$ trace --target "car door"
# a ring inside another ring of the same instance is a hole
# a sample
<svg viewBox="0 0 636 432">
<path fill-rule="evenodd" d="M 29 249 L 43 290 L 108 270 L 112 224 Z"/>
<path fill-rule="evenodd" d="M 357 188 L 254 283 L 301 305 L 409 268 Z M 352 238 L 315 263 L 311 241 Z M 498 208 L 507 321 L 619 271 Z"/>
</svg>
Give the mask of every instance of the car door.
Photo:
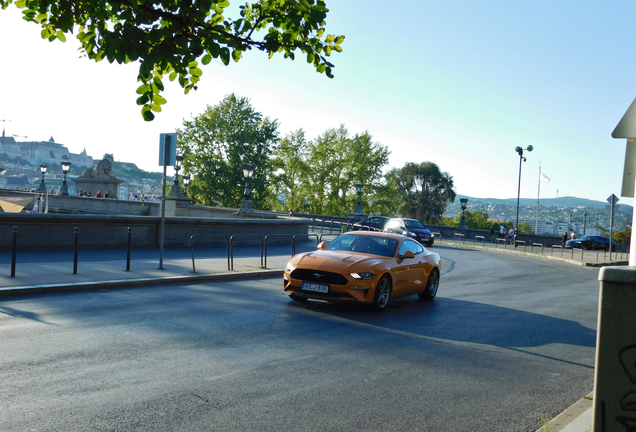
<svg viewBox="0 0 636 432">
<path fill-rule="evenodd" d="M 396 263 L 394 270 L 394 278 L 393 295 L 399 296 L 423 290 L 424 276 L 424 254 L 425 250 L 421 244 L 409 238 L 403 240 L 400 246 Z M 407 250 L 414 253 L 414 258 L 401 258 Z"/>
</svg>

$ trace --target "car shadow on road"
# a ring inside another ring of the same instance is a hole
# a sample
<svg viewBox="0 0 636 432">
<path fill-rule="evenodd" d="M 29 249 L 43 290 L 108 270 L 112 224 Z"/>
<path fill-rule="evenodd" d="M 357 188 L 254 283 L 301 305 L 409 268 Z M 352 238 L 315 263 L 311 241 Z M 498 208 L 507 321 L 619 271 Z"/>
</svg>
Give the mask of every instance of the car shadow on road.
<svg viewBox="0 0 636 432">
<path fill-rule="evenodd" d="M 310 302 L 307 307 L 313 310 L 366 324 L 428 337 L 461 342 L 483 344 L 509 348 L 523 348 L 536 347 L 551 344 L 566 344 L 592 348 L 596 346 L 596 331 L 583 326 L 577 322 L 509 308 L 468 301 L 437 297 L 434 301 L 422 301 L 413 296 L 391 302 L 386 310 L 378 313 L 361 305 L 351 305 Z"/>
</svg>

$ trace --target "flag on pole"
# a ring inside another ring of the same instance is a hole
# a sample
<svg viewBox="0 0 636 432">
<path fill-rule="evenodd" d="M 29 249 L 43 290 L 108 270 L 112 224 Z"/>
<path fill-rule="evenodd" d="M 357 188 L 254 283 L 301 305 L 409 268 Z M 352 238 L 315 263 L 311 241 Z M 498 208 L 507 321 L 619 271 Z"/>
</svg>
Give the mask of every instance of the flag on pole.
<svg viewBox="0 0 636 432">
<path fill-rule="evenodd" d="M 549 183 L 550 181 L 550 179 L 546 176 L 543 173 L 539 172 L 539 180 L 540 182 L 544 182 Z"/>
</svg>

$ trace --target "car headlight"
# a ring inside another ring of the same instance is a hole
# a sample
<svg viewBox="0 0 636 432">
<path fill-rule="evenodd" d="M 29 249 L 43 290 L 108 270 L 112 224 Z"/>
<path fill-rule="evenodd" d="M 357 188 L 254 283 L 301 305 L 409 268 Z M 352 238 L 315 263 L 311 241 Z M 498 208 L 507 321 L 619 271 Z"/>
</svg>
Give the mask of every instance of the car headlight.
<svg viewBox="0 0 636 432">
<path fill-rule="evenodd" d="M 407 232 L 406 235 L 412 237 L 417 237 L 417 234 L 412 232 Z"/>
<path fill-rule="evenodd" d="M 376 275 L 372 272 L 366 272 L 362 273 L 351 273 L 351 276 L 355 279 L 368 280 L 376 278 Z"/>
<path fill-rule="evenodd" d="M 286 271 L 291 273 L 294 269 L 295 271 L 295 267 L 288 262 L 286 266 L 285 272 Z"/>
</svg>

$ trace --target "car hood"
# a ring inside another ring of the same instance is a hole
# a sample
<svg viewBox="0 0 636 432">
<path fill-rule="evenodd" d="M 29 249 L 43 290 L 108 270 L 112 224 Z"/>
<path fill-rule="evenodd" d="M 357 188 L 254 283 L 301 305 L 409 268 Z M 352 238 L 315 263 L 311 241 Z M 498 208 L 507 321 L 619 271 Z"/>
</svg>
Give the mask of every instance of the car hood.
<svg viewBox="0 0 636 432">
<path fill-rule="evenodd" d="M 373 256 L 353 252 L 324 250 L 318 250 L 300 254 L 292 258 L 290 262 L 294 267 L 334 271 L 355 271 L 361 268 L 370 268 L 394 258 Z"/>
</svg>

